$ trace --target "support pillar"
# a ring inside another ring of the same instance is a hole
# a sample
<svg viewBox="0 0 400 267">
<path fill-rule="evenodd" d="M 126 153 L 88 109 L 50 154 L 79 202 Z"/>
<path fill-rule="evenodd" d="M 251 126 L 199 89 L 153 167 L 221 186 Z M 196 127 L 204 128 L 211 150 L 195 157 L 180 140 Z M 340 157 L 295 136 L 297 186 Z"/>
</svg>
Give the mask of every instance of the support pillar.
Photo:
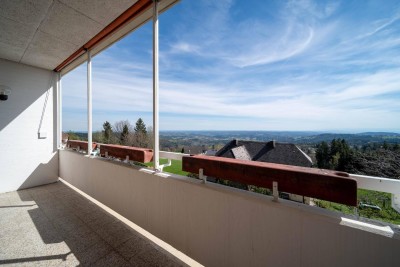
<svg viewBox="0 0 400 267">
<path fill-rule="evenodd" d="M 153 0 L 153 128 L 154 150 L 153 163 L 155 171 L 160 171 L 159 158 L 159 57 L 158 59 L 159 53 L 159 39 L 158 16 L 158 0 Z"/>
<path fill-rule="evenodd" d="M 92 69 L 91 54 L 90 50 L 87 50 L 87 112 L 88 132 L 88 145 L 87 154 L 90 155 L 92 151 Z"/>
</svg>

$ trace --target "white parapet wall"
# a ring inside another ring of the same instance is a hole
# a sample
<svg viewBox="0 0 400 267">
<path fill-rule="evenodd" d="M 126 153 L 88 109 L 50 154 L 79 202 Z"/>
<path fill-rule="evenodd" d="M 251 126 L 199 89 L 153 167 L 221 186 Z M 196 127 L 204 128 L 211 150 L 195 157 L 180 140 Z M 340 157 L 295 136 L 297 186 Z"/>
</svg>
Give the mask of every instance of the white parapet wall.
<svg viewBox="0 0 400 267">
<path fill-rule="evenodd" d="M 0 83 L 12 89 L 7 101 L 0 101 L 0 193 L 36 186 L 57 181 L 58 177 L 58 157 L 56 143 L 56 95 L 55 83 L 56 74 L 50 71 L 0 59 Z"/>
<path fill-rule="evenodd" d="M 143 228 L 176 248 L 206 266 L 364 266 L 400 266 L 400 238 L 394 227 L 386 226 L 376 226 L 341 217 L 340 214 L 285 200 L 273 202 L 271 197 L 210 183 L 204 184 L 198 180 L 178 176 L 155 173 L 147 169 L 141 169 L 97 158 L 91 158 L 75 152 L 63 150 L 60 153 L 60 177 Z"/>
</svg>

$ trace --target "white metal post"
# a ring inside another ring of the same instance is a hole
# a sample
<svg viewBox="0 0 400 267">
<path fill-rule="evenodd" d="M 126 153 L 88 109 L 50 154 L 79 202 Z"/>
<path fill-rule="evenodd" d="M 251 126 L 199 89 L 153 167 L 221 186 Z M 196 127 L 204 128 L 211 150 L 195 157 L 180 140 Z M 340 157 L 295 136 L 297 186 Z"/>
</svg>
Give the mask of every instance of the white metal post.
<svg viewBox="0 0 400 267">
<path fill-rule="evenodd" d="M 90 155 L 92 151 L 92 72 L 91 59 L 91 55 L 90 50 L 87 50 L 87 104 L 88 134 L 88 145 L 87 154 Z"/>
<path fill-rule="evenodd" d="M 61 148 L 62 144 L 62 99 L 61 80 L 61 73 L 59 72 L 55 75 L 57 75 L 57 84 L 56 82 L 57 90 L 57 148 Z"/>
<path fill-rule="evenodd" d="M 158 56 L 159 48 L 159 40 L 158 17 L 158 0 L 153 0 L 153 129 L 154 149 L 154 153 L 153 160 L 154 168 L 157 172 L 159 169 L 159 64 L 159 60 Z"/>
</svg>

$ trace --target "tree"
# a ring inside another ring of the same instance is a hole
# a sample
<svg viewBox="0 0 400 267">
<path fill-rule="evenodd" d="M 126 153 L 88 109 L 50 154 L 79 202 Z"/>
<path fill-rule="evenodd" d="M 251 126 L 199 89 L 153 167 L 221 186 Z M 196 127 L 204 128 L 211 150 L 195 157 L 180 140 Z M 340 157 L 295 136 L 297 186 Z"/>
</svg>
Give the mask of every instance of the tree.
<svg viewBox="0 0 400 267">
<path fill-rule="evenodd" d="M 81 138 L 74 132 L 70 131 L 66 134 L 68 135 L 68 140 L 81 140 Z"/>
<path fill-rule="evenodd" d="M 94 131 L 92 135 L 93 141 L 93 142 L 102 143 L 104 143 L 104 137 L 103 132 L 99 131 L 95 131 L 95 133 Z"/>
<path fill-rule="evenodd" d="M 393 151 L 395 151 L 400 150 L 400 146 L 397 142 L 393 147 Z"/>
<path fill-rule="evenodd" d="M 317 146 L 316 154 L 317 164 L 318 168 L 322 168 L 329 169 L 330 167 L 330 158 L 331 160 L 330 154 L 330 150 L 328 145 L 326 142 L 322 142 L 318 145 Z"/>
<path fill-rule="evenodd" d="M 389 148 L 389 146 L 386 140 L 385 142 L 384 140 L 383 145 L 383 149 L 388 150 Z"/>
<path fill-rule="evenodd" d="M 105 143 L 111 143 L 109 142 L 113 139 L 112 138 L 113 133 L 111 124 L 107 121 L 103 124 L 103 130 L 104 128 L 103 132 L 104 140 Z"/>
<path fill-rule="evenodd" d="M 128 140 L 129 134 L 129 129 L 128 125 L 124 125 L 123 130 L 121 134 L 120 139 L 121 144 L 126 144 Z"/>
<path fill-rule="evenodd" d="M 340 143 L 341 143 L 340 147 L 338 163 L 335 169 L 341 171 L 348 171 L 348 170 L 352 163 L 353 155 L 353 151 L 344 139 L 342 139 Z"/>
<path fill-rule="evenodd" d="M 148 136 L 146 126 L 144 122 L 140 117 L 135 124 L 134 133 L 135 131 L 134 137 L 134 141 L 133 145 L 139 147 L 146 147 L 144 148 L 150 147 L 149 137 L 153 136 L 152 135 Z"/>
<path fill-rule="evenodd" d="M 146 126 L 142 119 L 140 117 L 137 121 L 134 129 L 135 133 L 141 133 L 145 135 L 147 134 L 147 131 Z"/>
<path fill-rule="evenodd" d="M 131 133 L 132 131 L 132 126 L 129 121 L 130 120 L 122 120 L 115 123 L 114 124 L 114 131 L 118 140 L 118 142 L 122 145 L 126 145 L 128 146 L 133 145 L 133 134 Z"/>
<path fill-rule="evenodd" d="M 153 130 L 152 126 L 148 126 L 150 127 L 147 127 L 147 134 L 146 141 L 147 143 L 145 147 L 148 148 L 152 148 L 153 150 L 154 140 Z"/>
<path fill-rule="evenodd" d="M 332 139 L 330 146 L 325 142 L 321 142 L 317 147 L 316 153 L 317 165 L 320 168 L 333 169 L 341 171 L 345 171 L 352 170 L 353 158 L 354 158 L 353 154 L 355 154 L 348 144 L 344 139 Z"/>
</svg>

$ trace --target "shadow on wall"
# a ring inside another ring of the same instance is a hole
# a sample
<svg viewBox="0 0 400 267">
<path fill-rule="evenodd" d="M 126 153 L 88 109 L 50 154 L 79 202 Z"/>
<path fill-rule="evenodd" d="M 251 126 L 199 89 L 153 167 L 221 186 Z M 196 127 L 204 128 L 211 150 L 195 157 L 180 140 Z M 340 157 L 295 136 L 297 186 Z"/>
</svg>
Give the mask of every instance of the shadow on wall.
<svg viewBox="0 0 400 267">
<path fill-rule="evenodd" d="M 55 182 L 58 181 L 58 152 L 56 152 L 47 163 L 43 164 L 43 163 L 39 164 L 39 165 L 29 176 L 18 189 L 19 190 L 32 187 Z"/>
<path fill-rule="evenodd" d="M 1 131 L 21 114 L 30 106 L 38 100 L 43 95 L 47 94 L 43 104 L 43 108 L 41 113 L 38 113 L 37 120 L 37 129 L 40 129 L 46 111 L 49 93 L 53 89 L 53 104 L 55 111 L 52 115 L 56 114 L 57 101 L 55 92 L 56 84 L 56 76 L 54 72 L 28 66 L 0 59 L 0 84 L 4 84 L 11 88 L 11 93 L 7 101 L 0 101 L 0 131 Z M 56 121 L 56 116 L 54 116 L 54 121 Z"/>
</svg>

